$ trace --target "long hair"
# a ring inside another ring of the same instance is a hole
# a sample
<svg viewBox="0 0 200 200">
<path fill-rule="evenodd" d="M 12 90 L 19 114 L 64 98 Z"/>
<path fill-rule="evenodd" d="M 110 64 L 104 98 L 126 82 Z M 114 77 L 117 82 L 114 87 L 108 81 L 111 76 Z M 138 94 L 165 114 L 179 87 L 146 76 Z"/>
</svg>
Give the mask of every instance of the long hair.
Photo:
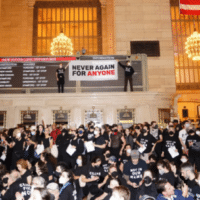
<svg viewBox="0 0 200 200">
<path fill-rule="evenodd" d="M 38 166 L 42 174 L 48 174 L 48 170 L 47 166 L 43 161 L 39 160 L 38 162 Z"/>
<path fill-rule="evenodd" d="M 51 163 L 55 171 L 55 169 L 57 164 L 57 160 L 51 153 L 43 152 L 42 155 L 44 157 L 45 161 Z"/>
</svg>

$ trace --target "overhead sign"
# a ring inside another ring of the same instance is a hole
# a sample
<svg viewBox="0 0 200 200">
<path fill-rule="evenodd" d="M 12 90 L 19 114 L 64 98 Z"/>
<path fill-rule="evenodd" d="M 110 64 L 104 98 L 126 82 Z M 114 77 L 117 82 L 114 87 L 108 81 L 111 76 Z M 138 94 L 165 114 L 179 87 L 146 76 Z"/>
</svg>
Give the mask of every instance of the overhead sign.
<svg viewBox="0 0 200 200">
<path fill-rule="evenodd" d="M 118 64 L 116 60 L 91 60 L 86 61 L 80 60 L 82 61 L 71 61 L 69 65 L 69 80 L 72 81 L 95 81 L 114 80 L 118 80 Z"/>
</svg>

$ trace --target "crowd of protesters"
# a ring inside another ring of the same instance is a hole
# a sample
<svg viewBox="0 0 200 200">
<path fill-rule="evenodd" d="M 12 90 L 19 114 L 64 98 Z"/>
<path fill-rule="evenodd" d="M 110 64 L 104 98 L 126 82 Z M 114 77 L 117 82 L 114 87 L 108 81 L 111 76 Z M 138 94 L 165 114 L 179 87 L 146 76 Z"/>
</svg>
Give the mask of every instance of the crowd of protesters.
<svg viewBox="0 0 200 200">
<path fill-rule="evenodd" d="M 167 128 L 163 129 L 153 120 L 150 124 L 146 122 L 142 124 L 136 124 L 124 130 L 122 124 L 104 125 L 101 128 L 96 126 L 94 122 L 90 122 L 86 126 L 82 125 L 78 127 L 72 126 L 68 129 L 66 125 L 42 125 L 27 127 L 20 125 L 16 128 L 5 130 L 0 134 L 0 200 L 29 200 L 79 200 L 83 199 L 100 200 L 156 200 L 191 199 L 200 200 L 200 131 L 193 126 L 189 120 L 181 123 L 175 120 L 173 122 L 169 122 Z"/>
</svg>

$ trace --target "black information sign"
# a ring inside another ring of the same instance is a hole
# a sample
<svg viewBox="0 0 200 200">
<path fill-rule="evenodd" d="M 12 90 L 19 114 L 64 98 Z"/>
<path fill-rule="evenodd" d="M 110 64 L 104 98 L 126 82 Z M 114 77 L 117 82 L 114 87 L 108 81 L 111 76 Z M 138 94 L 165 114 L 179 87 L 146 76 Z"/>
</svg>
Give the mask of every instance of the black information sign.
<svg viewBox="0 0 200 200">
<path fill-rule="evenodd" d="M 59 67 L 59 64 L 62 63 L 64 68 L 67 64 L 67 62 L 17 62 L 19 63 L 11 62 L 0 62 L 0 88 L 36 88 L 51 87 L 55 87 L 57 86 L 56 75 L 56 71 Z M 75 85 L 75 81 L 69 81 L 68 74 L 68 67 L 65 72 L 65 81 L 68 87 L 74 87 Z"/>
</svg>

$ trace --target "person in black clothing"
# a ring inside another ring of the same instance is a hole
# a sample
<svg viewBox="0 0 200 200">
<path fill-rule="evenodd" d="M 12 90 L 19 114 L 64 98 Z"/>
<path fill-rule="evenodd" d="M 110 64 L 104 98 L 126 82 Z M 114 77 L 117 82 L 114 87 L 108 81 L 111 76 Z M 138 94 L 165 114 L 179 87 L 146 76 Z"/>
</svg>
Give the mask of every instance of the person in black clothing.
<svg viewBox="0 0 200 200">
<path fill-rule="evenodd" d="M 196 181 L 195 178 L 195 170 L 193 166 L 191 165 L 193 164 L 187 163 L 183 163 L 181 166 L 181 172 L 182 178 L 183 176 L 186 181 L 187 186 L 188 184 L 188 191 L 189 193 L 194 199 L 199 200 L 200 198 L 200 187 Z"/>
<path fill-rule="evenodd" d="M 77 200 L 78 198 L 77 199 L 77 194 L 76 185 L 74 183 L 74 179 L 73 174 L 71 170 L 67 170 L 63 171 L 59 179 L 59 184 L 63 185 L 62 186 L 60 190 L 59 196 L 59 200 Z"/>
<path fill-rule="evenodd" d="M 62 92 L 63 94 L 64 90 L 64 86 L 65 80 L 64 74 L 65 70 L 69 65 L 69 63 L 67 64 L 65 68 L 63 68 L 62 62 L 59 66 L 59 67 L 56 71 L 56 76 L 58 87 L 58 93 Z"/>
<path fill-rule="evenodd" d="M 34 141 L 38 144 L 41 144 L 43 139 L 44 139 L 45 135 L 44 132 L 44 128 L 42 124 L 41 124 L 37 127 L 36 136 L 36 141 Z"/>
<path fill-rule="evenodd" d="M 125 70 L 125 80 L 124 91 L 127 91 L 127 85 L 129 80 L 129 82 L 131 91 L 133 91 L 132 76 L 134 74 L 134 70 L 131 65 L 131 61 L 127 61 L 126 64 L 127 65 L 124 65 L 119 62 L 118 62 L 121 67 Z"/>
<path fill-rule="evenodd" d="M 200 137 L 196 134 L 194 130 L 189 130 L 188 134 L 190 135 L 186 138 L 186 146 L 189 151 L 189 161 L 191 164 L 195 164 L 198 172 L 200 172 L 200 152 L 195 150 L 194 147 L 193 149 L 195 143 L 200 142 Z"/>
<path fill-rule="evenodd" d="M 160 180 L 164 179 L 167 180 L 173 187 L 175 184 L 175 179 L 174 174 L 171 170 L 170 164 L 169 163 L 164 161 L 165 160 L 160 160 L 157 162 L 157 166 L 159 173 L 158 179 Z"/>
</svg>

